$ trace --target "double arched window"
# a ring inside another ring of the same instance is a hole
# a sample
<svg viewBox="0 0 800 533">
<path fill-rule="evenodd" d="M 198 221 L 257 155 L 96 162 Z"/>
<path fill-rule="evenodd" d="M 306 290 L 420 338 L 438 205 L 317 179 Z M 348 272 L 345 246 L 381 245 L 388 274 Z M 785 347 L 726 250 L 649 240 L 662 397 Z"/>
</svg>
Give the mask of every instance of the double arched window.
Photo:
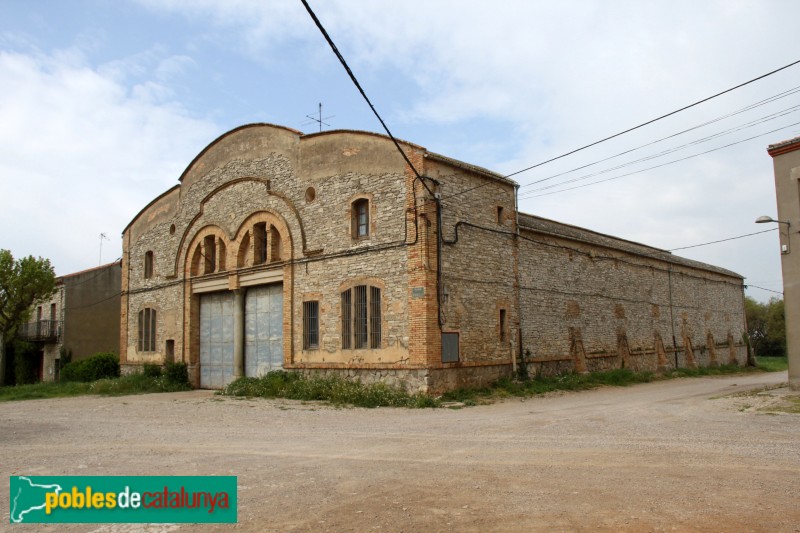
<svg viewBox="0 0 800 533">
<path fill-rule="evenodd" d="M 368 285 L 358 285 L 341 292 L 341 335 L 342 349 L 377 349 L 381 347 L 382 328 L 381 297 L 381 289 L 377 287 Z"/>
</svg>

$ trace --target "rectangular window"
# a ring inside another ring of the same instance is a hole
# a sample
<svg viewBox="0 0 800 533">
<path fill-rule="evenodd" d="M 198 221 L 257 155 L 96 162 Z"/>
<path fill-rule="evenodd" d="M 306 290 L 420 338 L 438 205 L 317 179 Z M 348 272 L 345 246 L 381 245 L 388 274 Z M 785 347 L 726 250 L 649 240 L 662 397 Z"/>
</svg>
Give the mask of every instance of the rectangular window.
<svg viewBox="0 0 800 533">
<path fill-rule="evenodd" d="M 363 285 L 354 287 L 355 296 L 354 300 L 354 344 L 356 349 L 367 348 L 368 335 L 368 331 L 367 327 L 368 323 L 367 294 L 366 286 Z"/>
<path fill-rule="evenodd" d="M 504 214 L 504 210 L 502 206 L 497 206 L 497 223 L 501 225 L 505 224 L 504 223 L 503 214 Z"/>
<path fill-rule="evenodd" d="M 153 275 L 153 259 L 154 259 L 152 251 L 147 251 L 145 255 L 144 264 L 144 279 L 150 279 Z"/>
<path fill-rule="evenodd" d="M 341 314 L 342 322 L 341 326 L 342 340 L 342 349 L 351 349 L 351 325 L 352 321 L 351 306 L 351 290 L 349 289 L 341 293 Z"/>
<path fill-rule="evenodd" d="M 307 301 L 303 303 L 303 349 L 307 350 L 319 348 L 319 301 Z"/>
<path fill-rule="evenodd" d="M 381 292 L 380 288 L 374 287 L 370 287 L 370 347 L 376 349 L 381 347 Z"/>
<path fill-rule="evenodd" d="M 143 352 L 151 352 L 155 351 L 156 330 L 156 310 L 149 308 L 145 308 L 138 313 L 138 351 Z"/>
<path fill-rule="evenodd" d="M 266 223 L 256 223 L 253 230 L 254 234 L 254 251 L 255 253 L 254 264 L 264 264 L 267 260 L 267 252 L 268 248 L 267 243 L 267 234 Z"/>
<path fill-rule="evenodd" d="M 500 338 L 501 342 L 505 342 L 507 337 L 506 332 L 506 309 L 499 309 L 499 318 Z"/>
<path fill-rule="evenodd" d="M 50 314 L 50 319 L 51 321 L 55 321 L 56 319 L 56 305 L 55 303 L 51 303 Z"/>
<path fill-rule="evenodd" d="M 203 254 L 205 259 L 204 273 L 209 274 L 214 272 L 216 267 L 216 239 L 214 235 L 209 235 L 204 238 Z"/>
<path fill-rule="evenodd" d="M 369 199 L 359 199 L 352 203 L 352 235 L 354 239 L 365 238 L 369 236 Z"/>
</svg>

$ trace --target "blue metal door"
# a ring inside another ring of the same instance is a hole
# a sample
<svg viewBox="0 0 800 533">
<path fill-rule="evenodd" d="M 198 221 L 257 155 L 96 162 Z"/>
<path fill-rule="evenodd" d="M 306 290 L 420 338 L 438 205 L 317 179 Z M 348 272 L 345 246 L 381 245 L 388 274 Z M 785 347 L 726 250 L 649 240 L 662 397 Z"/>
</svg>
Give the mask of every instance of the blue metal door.
<svg viewBox="0 0 800 533">
<path fill-rule="evenodd" d="M 230 292 L 221 292 L 201 295 L 200 306 L 200 384 L 201 388 L 222 388 L 233 380 L 233 357 L 234 353 L 233 344 L 234 320 L 233 314 L 234 302 L 234 295 Z"/>
<path fill-rule="evenodd" d="M 271 370 L 283 369 L 283 304 L 282 283 L 278 283 L 264 286 L 249 288 L 246 295 L 245 314 L 245 375 L 249 377 L 257 377 L 265 374 Z"/>
</svg>

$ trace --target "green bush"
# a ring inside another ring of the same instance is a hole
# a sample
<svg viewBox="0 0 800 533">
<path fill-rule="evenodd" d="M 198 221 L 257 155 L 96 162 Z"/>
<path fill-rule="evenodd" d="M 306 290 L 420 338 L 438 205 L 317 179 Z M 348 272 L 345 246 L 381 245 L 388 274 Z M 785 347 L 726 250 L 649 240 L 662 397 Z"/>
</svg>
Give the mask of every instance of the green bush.
<svg viewBox="0 0 800 533">
<path fill-rule="evenodd" d="M 167 383 L 179 387 L 183 387 L 187 389 L 191 387 L 189 382 L 187 365 L 183 362 L 167 362 L 164 368 L 164 378 Z"/>
<path fill-rule="evenodd" d="M 142 374 L 147 377 L 156 378 L 160 377 L 162 374 L 162 369 L 160 365 L 149 363 L 144 363 Z"/>
<path fill-rule="evenodd" d="M 84 382 L 90 382 L 102 379 L 119 377 L 120 373 L 119 359 L 114 353 L 98 353 L 88 358 L 68 363 L 61 371 L 61 381 L 67 382 L 71 381 Z"/>
<path fill-rule="evenodd" d="M 409 394 L 402 390 L 380 383 L 365 385 L 358 381 L 351 381 L 335 375 L 323 377 L 306 377 L 297 373 L 281 371 L 273 371 L 259 378 L 243 377 L 236 380 L 223 389 L 222 394 L 233 396 L 277 398 L 312 401 L 326 401 L 336 405 L 350 405 L 360 407 L 406 407 L 417 408 L 438 406 L 436 400 L 424 394 Z"/>
</svg>

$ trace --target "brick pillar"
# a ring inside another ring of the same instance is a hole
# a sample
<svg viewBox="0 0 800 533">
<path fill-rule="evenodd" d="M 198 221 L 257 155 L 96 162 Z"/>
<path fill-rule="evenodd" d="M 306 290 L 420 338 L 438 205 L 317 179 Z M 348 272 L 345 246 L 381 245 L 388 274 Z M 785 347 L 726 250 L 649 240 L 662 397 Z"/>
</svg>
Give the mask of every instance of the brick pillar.
<svg viewBox="0 0 800 533">
<path fill-rule="evenodd" d="M 431 368 L 441 367 L 441 338 L 438 321 L 437 282 L 437 231 L 436 205 L 423 185 L 416 179 L 410 168 L 406 172 L 408 226 L 409 230 L 409 242 L 413 242 L 416 235 L 416 243 L 408 247 L 408 260 L 409 344 L 409 355 L 411 364 Z M 407 155 L 419 172 L 424 173 L 424 159 L 421 151 L 406 147 Z M 418 230 L 416 234 L 414 229 L 415 216 Z M 417 209 L 415 214 L 415 200 Z"/>
</svg>

